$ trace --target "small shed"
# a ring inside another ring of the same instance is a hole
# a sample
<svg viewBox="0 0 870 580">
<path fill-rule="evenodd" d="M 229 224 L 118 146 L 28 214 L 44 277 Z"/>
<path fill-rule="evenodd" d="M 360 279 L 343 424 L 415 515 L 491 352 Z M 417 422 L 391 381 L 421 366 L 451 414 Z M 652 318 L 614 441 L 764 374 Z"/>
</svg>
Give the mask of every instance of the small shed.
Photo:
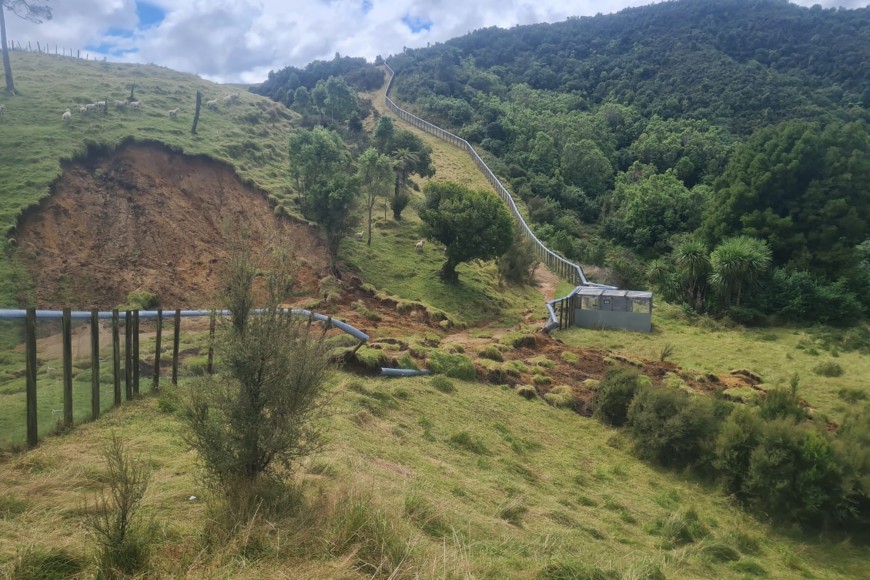
<svg viewBox="0 0 870 580">
<path fill-rule="evenodd" d="M 574 325 L 586 328 L 593 328 L 624 329 L 641 332 L 651 332 L 652 292 L 611 289 L 605 289 L 593 287 L 580 287 L 575 290 L 573 303 L 574 307 Z"/>
</svg>

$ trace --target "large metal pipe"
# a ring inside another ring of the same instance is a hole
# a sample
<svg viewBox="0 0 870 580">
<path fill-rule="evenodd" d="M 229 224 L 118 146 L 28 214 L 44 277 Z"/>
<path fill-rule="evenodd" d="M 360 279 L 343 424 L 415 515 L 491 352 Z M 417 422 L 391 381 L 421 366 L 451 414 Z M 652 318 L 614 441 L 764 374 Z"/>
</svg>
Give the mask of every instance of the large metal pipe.
<svg viewBox="0 0 870 580">
<path fill-rule="evenodd" d="M 404 377 L 423 376 L 432 374 L 430 370 L 424 369 L 416 370 L 418 369 L 405 369 L 385 368 L 381 368 L 381 372 L 383 376 Z"/>
</svg>

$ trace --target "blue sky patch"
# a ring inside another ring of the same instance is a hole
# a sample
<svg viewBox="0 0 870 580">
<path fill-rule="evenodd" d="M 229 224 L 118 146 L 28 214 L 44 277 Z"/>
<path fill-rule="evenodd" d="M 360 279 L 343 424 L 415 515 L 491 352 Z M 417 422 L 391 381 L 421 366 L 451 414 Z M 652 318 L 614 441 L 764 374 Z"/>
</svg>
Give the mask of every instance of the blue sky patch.
<svg viewBox="0 0 870 580">
<path fill-rule="evenodd" d="M 125 49 L 117 47 L 114 43 L 104 41 L 99 44 L 90 44 L 83 47 L 84 50 L 93 53 L 114 57 L 120 57 L 124 55 L 138 52 L 138 49 L 134 48 L 127 48 Z"/>
<path fill-rule="evenodd" d="M 136 4 L 136 10 L 139 21 L 140 28 L 145 28 L 159 25 L 165 18 L 166 14 L 164 10 L 159 7 L 149 3 L 137 1 Z"/>
<path fill-rule="evenodd" d="M 432 25 L 432 22 L 424 18 L 406 16 L 402 18 L 402 22 L 413 32 L 411 33 L 417 33 L 423 30 L 429 31 Z"/>
<path fill-rule="evenodd" d="M 363 0 L 361 5 L 363 13 L 367 14 L 372 10 L 373 4 L 371 0 Z"/>
<path fill-rule="evenodd" d="M 111 27 L 105 31 L 105 35 L 107 36 L 125 38 L 132 38 L 134 34 L 133 30 Z"/>
</svg>

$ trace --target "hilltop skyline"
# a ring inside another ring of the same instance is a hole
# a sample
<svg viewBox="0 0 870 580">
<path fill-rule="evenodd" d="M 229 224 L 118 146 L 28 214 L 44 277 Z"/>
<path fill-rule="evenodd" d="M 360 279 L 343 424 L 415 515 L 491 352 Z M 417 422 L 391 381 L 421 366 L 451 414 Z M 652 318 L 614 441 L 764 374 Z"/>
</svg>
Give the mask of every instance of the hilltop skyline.
<svg viewBox="0 0 870 580">
<path fill-rule="evenodd" d="M 269 71 L 289 66 L 301 67 L 314 60 L 330 59 L 336 54 L 369 58 L 399 53 L 404 47 L 417 48 L 465 34 L 476 29 L 494 26 L 508 28 L 516 25 L 562 21 L 569 17 L 614 13 L 625 8 L 656 3 L 642 0 L 573 1 L 569 0 L 480 0 L 475 3 L 458 3 L 447 0 L 424 2 L 420 0 L 321 0 L 314 2 L 267 0 L 193 0 L 184 4 L 165 0 L 113 0 L 76 0 L 60 3 L 47 2 L 55 11 L 53 20 L 36 25 L 10 15 L 7 19 L 7 37 L 18 42 L 34 42 L 80 50 L 92 57 L 118 62 L 153 63 L 220 82 L 258 83 L 265 79 Z M 795 5 L 858 8 L 870 5 L 867 0 L 796 0 Z"/>
</svg>

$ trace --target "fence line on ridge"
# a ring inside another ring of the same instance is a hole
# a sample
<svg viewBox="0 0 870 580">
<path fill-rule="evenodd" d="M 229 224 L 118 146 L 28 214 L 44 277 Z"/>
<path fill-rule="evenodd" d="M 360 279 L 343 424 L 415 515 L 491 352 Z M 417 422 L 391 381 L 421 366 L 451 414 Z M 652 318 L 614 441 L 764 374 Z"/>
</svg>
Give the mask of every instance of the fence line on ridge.
<svg viewBox="0 0 870 580">
<path fill-rule="evenodd" d="M 525 238 L 532 241 L 537 257 L 553 272 L 576 287 L 587 286 L 613 290 L 614 286 L 592 283 L 587 280 L 581 266 L 566 259 L 546 247 L 531 229 L 521 214 L 512 196 L 468 141 L 412 114 L 396 105 L 389 95 L 396 74 L 386 62 L 384 65 L 391 75 L 384 94 L 387 107 L 403 120 L 426 132 L 466 151 L 500 197 L 508 206 L 515 219 L 520 225 Z M 562 326 L 561 317 L 557 315 L 553 305 L 567 299 L 575 293 L 573 292 L 567 296 L 547 303 L 550 320 L 545 328 L 547 331 Z"/>
</svg>

